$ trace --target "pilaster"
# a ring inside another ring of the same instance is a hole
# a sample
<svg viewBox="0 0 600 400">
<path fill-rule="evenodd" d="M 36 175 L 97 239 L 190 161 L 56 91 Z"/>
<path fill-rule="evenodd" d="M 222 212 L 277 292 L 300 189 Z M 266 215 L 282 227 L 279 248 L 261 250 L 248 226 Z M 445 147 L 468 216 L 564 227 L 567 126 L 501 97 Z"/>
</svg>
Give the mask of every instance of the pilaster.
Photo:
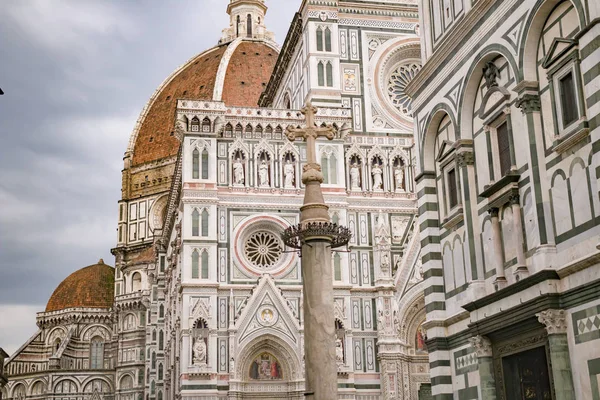
<svg viewBox="0 0 600 400">
<path fill-rule="evenodd" d="M 548 309 L 536 315 L 540 323 L 545 325 L 548 335 L 548 340 L 551 366 L 556 398 L 556 400 L 574 400 L 575 398 L 572 370 L 570 362 L 567 334 L 567 324 L 566 322 L 567 314 L 565 310 Z"/>
</svg>

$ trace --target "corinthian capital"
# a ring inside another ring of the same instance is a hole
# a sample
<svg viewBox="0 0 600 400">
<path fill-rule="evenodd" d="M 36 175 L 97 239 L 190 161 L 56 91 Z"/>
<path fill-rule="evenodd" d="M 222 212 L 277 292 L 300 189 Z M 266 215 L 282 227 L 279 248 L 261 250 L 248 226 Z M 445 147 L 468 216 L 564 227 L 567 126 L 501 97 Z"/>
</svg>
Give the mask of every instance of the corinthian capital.
<svg viewBox="0 0 600 400">
<path fill-rule="evenodd" d="M 554 334 L 566 334 L 567 328 L 566 317 L 567 315 L 565 310 L 549 309 L 536 314 L 540 323 L 544 324 L 549 335 Z"/>
<path fill-rule="evenodd" d="M 475 350 L 478 358 L 483 357 L 492 357 L 492 346 L 491 342 L 488 338 L 484 336 L 479 335 L 471 338 L 469 340 L 471 344 Z"/>
</svg>

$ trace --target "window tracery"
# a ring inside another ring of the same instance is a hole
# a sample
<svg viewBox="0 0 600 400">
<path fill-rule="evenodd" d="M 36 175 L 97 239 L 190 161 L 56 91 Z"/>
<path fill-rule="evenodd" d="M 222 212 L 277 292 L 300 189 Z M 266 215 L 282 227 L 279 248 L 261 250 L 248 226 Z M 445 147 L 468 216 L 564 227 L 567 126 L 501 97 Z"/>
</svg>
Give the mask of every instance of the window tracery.
<svg viewBox="0 0 600 400">
<path fill-rule="evenodd" d="M 252 264 L 257 267 L 263 269 L 269 269 L 277 263 L 281 257 L 282 249 L 280 239 L 272 233 L 264 231 L 258 231 L 249 236 L 244 246 L 245 255 Z"/>
<path fill-rule="evenodd" d="M 389 99 L 395 108 L 405 117 L 412 119 L 412 99 L 406 94 L 406 87 L 414 77 L 421 70 L 421 65 L 415 62 L 406 64 L 402 64 L 396 67 L 390 74 L 387 81 L 387 91 Z"/>
</svg>

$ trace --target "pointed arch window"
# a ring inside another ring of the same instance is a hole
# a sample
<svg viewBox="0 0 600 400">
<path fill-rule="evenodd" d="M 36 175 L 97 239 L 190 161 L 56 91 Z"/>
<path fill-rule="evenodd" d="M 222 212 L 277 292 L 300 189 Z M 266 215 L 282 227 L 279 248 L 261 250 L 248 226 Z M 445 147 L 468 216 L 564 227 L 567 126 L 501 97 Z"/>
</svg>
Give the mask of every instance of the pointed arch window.
<svg viewBox="0 0 600 400">
<path fill-rule="evenodd" d="M 193 170 L 193 179 L 199 179 L 200 171 L 200 153 L 198 149 L 194 149 L 192 156 Z"/>
<path fill-rule="evenodd" d="M 154 371 L 156 368 L 156 353 L 154 352 L 152 352 L 152 356 L 151 367 Z"/>
<path fill-rule="evenodd" d="M 323 183 L 325 184 L 329 184 L 329 160 L 327 156 L 327 154 L 323 153 L 321 157 L 321 165 L 323 177 Z"/>
<path fill-rule="evenodd" d="M 162 303 L 159 307 L 159 318 L 163 318 L 164 316 L 164 306 Z"/>
<path fill-rule="evenodd" d="M 198 279 L 199 277 L 199 254 L 197 250 L 194 250 L 192 254 L 192 279 Z"/>
<path fill-rule="evenodd" d="M 209 118 L 207 117 L 203 119 L 202 124 L 202 132 L 206 133 L 210 132 L 211 128 L 211 122 Z"/>
<path fill-rule="evenodd" d="M 333 87 L 333 68 L 331 63 L 329 61 L 326 66 L 326 73 L 327 87 Z"/>
<path fill-rule="evenodd" d="M 208 236 L 209 216 L 208 212 L 206 209 L 202 211 L 201 219 L 202 219 L 201 229 L 201 233 L 203 237 L 204 237 Z"/>
<path fill-rule="evenodd" d="M 104 340 L 100 337 L 95 337 L 91 340 L 90 349 L 90 369 L 103 369 L 104 353 Z"/>
<path fill-rule="evenodd" d="M 329 157 L 329 178 L 330 184 L 337 184 L 337 159 L 334 153 L 332 153 Z"/>
<path fill-rule="evenodd" d="M 200 214 L 197 209 L 195 209 L 192 214 L 192 236 L 199 236 L 200 216 Z"/>
<path fill-rule="evenodd" d="M 202 162 L 202 179 L 208 179 L 209 177 L 209 156 L 208 152 L 205 148 L 202 152 L 201 160 Z"/>
<path fill-rule="evenodd" d="M 201 258 L 202 270 L 202 279 L 208 279 L 209 275 L 209 264 L 208 266 L 209 259 L 207 251 L 203 251 Z"/>
<path fill-rule="evenodd" d="M 340 253 L 335 253 L 334 256 L 334 280 L 336 281 L 340 281 L 342 280 L 341 269 L 341 258 L 339 254 Z"/>
<path fill-rule="evenodd" d="M 159 350 L 163 350 L 164 346 L 164 334 L 162 330 L 160 332 L 159 330 L 158 341 L 158 348 Z"/>
<path fill-rule="evenodd" d="M 198 118 L 196 117 L 194 117 L 191 121 L 190 131 L 195 132 L 199 132 L 200 128 L 200 122 Z"/>
<path fill-rule="evenodd" d="M 319 86 L 325 86 L 325 72 L 324 70 L 325 68 L 322 61 L 317 64 L 318 85 Z"/>
<path fill-rule="evenodd" d="M 330 52 L 332 51 L 331 32 L 332 31 L 328 28 L 326 28 L 325 31 L 325 51 Z"/>
<path fill-rule="evenodd" d="M 320 27 L 318 27 L 316 31 L 316 37 L 317 47 L 317 51 L 323 51 L 323 29 Z"/>
<path fill-rule="evenodd" d="M 161 364 L 159 364 L 158 371 L 158 380 L 162 380 L 163 378 L 163 365 Z M 160 391 L 159 393 L 159 397 L 161 397 L 162 393 Z"/>
</svg>

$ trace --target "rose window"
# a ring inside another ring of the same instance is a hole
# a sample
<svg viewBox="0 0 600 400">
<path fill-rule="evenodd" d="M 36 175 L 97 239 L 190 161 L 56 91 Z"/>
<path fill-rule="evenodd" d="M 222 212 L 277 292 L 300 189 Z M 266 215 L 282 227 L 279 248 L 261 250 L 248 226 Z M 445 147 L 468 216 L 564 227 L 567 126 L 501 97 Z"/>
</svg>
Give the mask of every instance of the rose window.
<svg viewBox="0 0 600 400">
<path fill-rule="evenodd" d="M 421 69 L 421 65 L 414 63 L 404 64 L 397 67 L 390 75 L 388 80 L 387 91 L 389 98 L 394 106 L 406 117 L 412 118 L 412 110 L 411 106 L 412 102 L 411 98 L 407 95 L 405 89 L 408 84 Z"/>
<path fill-rule="evenodd" d="M 263 269 L 267 269 L 273 267 L 279 260 L 281 258 L 282 250 L 280 239 L 273 234 L 268 232 L 261 231 L 254 233 L 247 238 L 244 246 L 245 254 L 248 260 L 257 267 Z"/>
</svg>

